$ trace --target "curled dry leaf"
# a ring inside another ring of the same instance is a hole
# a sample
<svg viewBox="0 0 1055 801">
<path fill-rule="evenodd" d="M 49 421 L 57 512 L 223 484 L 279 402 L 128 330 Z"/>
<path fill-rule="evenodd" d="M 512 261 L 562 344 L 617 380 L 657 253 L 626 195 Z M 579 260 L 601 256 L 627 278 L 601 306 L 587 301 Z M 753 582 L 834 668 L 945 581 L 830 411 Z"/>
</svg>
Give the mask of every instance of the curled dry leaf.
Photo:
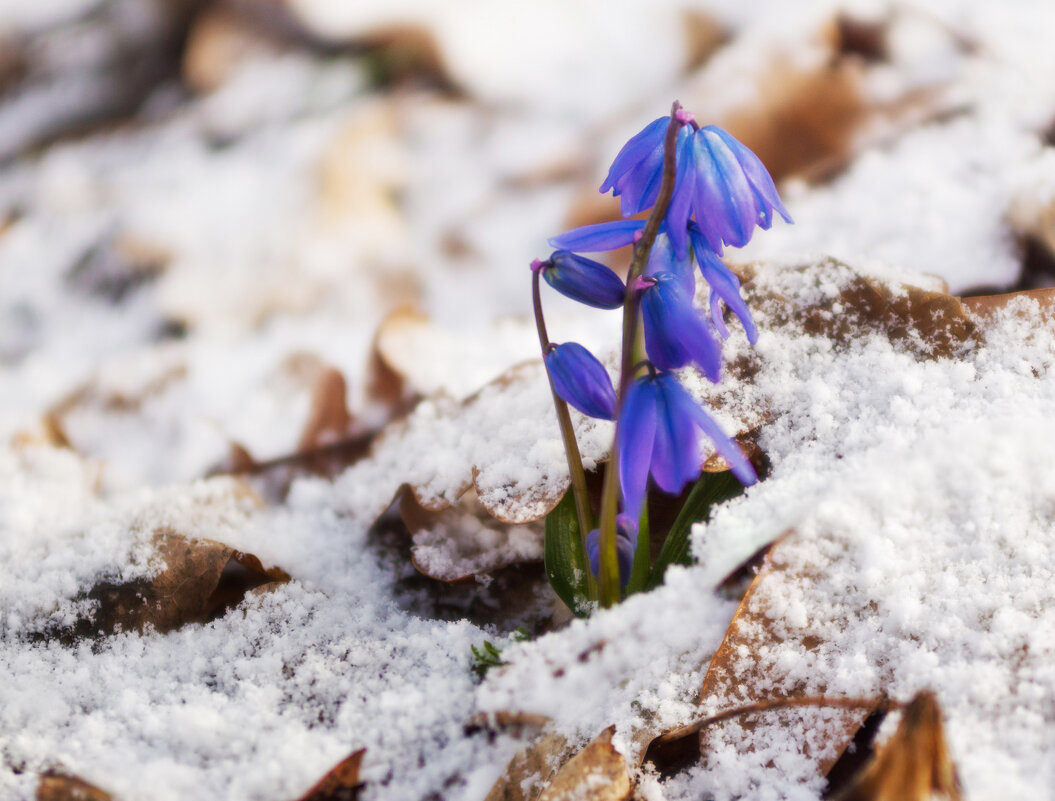
<svg viewBox="0 0 1055 801">
<path fill-rule="evenodd" d="M 832 797 L 832 801 L 928 801 L 935 797 L 956 801 L 962 801 L 962 793 L 955 766 L 949 754 L 944 732 L 940 707 L 934 693 L 921 692 L 906 706 L 896 732 L 878 752 L 874 760 L 843 790 Z"/>
<path fill-rule="evenodd" d="M 359 776 L 361 764 L 366 748 L 354 752 L 336 765 L 317 783 L 303 795 L 299 797 L 297 801 L 356 801 L 360 796 L 363 786 Z"/>
<path fill-rule="evenodd" d="M 616 728 L 612 726 L 606 729 L 563 766 L 545 790 L 538 796 L 538 801 L 578 801 L 583 798 L 592 801 L 622 801 L 630 796 L 631 786 L 626 760 L 612 745 L 611 740 Z"/>
<path fill-rule="evenodd" d="M 87 782 L 80 778 L 61 771 L 53 770 L 41 774 L 38 781 L 35 797 L 36 801 L 112 801 L 112 796 L 105 791 Z"/>
<path fill-rule="evenodd" d="M 156 576 L 121 584 L 99 583 L 87 593 L 87 599 L 97 602 L 94 617 L 75 626 L 74 635 L 108 634 L 121 630 L 142 631 L 150 626 L 161 633 L 189 623 L 204 622 L 241 601 L 248 591 L 267 585 L 275 586 L 289 581 L 290 576 L 278 567 L 265 568 L 255 555 L 241 552 L 221 543 L 205 539 L 189 539 L 175 532 L 164 530 L 154 534 L 153 543 L 157 557 L 165 566 Z"/>
<path fill-rule="evenodd" d="M 566 738 L 554 732 L 547 732 L 513 757 L 502 774 L 486 796 L 485 801 L 535 801 L 539 787 L 547 786 L 556 773 L 558 766 L 562 765 L 573 752 Z"/>
</svg>

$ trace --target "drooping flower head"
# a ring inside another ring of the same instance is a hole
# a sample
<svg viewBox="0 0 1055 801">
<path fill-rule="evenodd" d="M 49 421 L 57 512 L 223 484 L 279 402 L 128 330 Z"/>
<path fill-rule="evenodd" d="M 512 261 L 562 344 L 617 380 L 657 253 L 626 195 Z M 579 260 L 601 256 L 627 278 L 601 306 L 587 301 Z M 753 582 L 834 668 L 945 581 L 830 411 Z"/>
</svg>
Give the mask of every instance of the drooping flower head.
<svg viewBox="0 0 1055 801">
<path fill-rule="evenodd" d="M 632 383 L 623 405 L 618 431 L 617 454 L 624 512 L 635 518 L 639 515 L 650 475 L 659 487 L 666 492 L 676 494 L 700 474 L 699 435 L 700 431 L 709 438 L 717 451 L 729 464 L 735 476 L 746 486 L 758 480 L 754 468 L 739 447 L 689 394 L 671 372 L 641 376 Z"/>
<path fill-rule="evenodd" d="M 720 350 L 703 318 L 693 305 L 692 295 L 686 292 L 684 277 L 672 272 L 662 272 L 636 279 L 635 289 L 641 290 L 641 309 L 647 354 L 652 363 L 661 370 L 674 370 L 693 363 L 713 382 L 719 381 L 721 357 Z"/>
<path fill-rule="evenodd" d="M 559 397 L 587 416 L 600 419 L 612 420 L 615 416 L 616 394 L 607 370 L 600 361 L 583 346 L 574 342 L 552 345 L 544 357 L 545 364 L 553 383 L 553 387 Z"/>
<path fill-rule="evenodd" d="M 774 211 L 791 224 L 792 220 L 781 201 L 771 177 L 755 153 L 718 126 L 697 127 L 691 114 L 679 109 L 676 120 L 681 124 L 675 148 L 675 180 L 672 197 L 664 222 L 677 254 L 685 257 L 687 226 L 693 216 L 714 253 L 721 256 L 724 246 L 742 247 L 749 241 L 755 227 L 770 229 Z M 600 188 L 602 194 L 610 191 L 621 199 L 621 212 L 625 218 L 638 213 L 656 203 L 662 178 L 664 138 L 671 118 L 661 116 L 629 140 L 613 161 L 606 179 Z"/>
<path fill-rule="evenodd" d="M 672 230 L 685 231 L 691 213 L 714 254 L 721 255 L 725 245 L 743 247 L 750 239 L 756 226 L 766 230 L 771 228 L 774 210 L 789 224 L 792 219 L 783 205 L 770 175 L 762 163 L 754 153 L 724 130 L 715 126 L 705 126 L 696 131 L 690 146 L 678 150 L 680 183 L 676 185 L 667 224 Z"/>
</svg>

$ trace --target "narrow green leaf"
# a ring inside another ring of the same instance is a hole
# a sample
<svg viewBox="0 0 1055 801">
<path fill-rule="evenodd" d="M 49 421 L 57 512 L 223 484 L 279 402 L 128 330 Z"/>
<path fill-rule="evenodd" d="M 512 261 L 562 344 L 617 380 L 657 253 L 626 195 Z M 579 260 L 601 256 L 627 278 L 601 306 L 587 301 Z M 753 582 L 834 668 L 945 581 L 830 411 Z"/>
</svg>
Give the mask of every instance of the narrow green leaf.
<svg viewBox="0 0 1055 801">
<path fill-rule="evenodd" d="M 708 520 L 714 506 L 738 495 L 743 491 L 743 487 L 730 470 L 718 473 L 710 473 L 704 472 L 694 485 L 685 503 L 671 527 L 653 567 L 647 583 L 647 588 L 651 589 L 661 584 L 667 567 L 671 564 L 690 564 L 689 539 L 691 528 L 694 523 Z"/>
<path fill-rule="evenodd" d="M 650 567 L 650 536 L 647 503 L 644 503 L 639 522 L 638 539 L 630 577 L 623 596 L 628 596 L 646 588 L 648 582 Z"/>
<path fill-rule="evenodd" d="M 550 584 L 558 595 L 577 616 L 584 617 L 589 614 L 591 607 L 588 578 L 589 570 L 581 542 L 573 492 L 569 490 L 561 501 L 546 518 L 544 555 L 545 571 Z"/>
</svg>

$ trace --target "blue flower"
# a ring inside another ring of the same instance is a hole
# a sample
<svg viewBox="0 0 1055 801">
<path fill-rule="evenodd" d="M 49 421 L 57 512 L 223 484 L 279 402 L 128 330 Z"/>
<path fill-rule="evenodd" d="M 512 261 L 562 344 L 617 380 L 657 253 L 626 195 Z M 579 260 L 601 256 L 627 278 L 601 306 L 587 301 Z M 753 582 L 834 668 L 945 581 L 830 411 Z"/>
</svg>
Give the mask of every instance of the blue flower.
<svg viewBox="0 0 1055 801">
<path fill-rule="evenodd" d="M 617 454 L 624 511 L 635 519 L 639 514 L 646 492 L 648 475 L 665 492 L 676 494 L 700 474 L 698 431 L 702 431 L 711 441 L 717 451 L 729 464 L 735 476 L 746 486 L 758 480 L 754 469 L 737 444 L 722 432 L 718 425 L 688 393 L 670 372 L 640 377 L 632 383 L 624 402 L 618 429 Z"/>
<path fill-rule="evenodd" d="M 574 342 L 552 345 L 543 358 L 557 395 L 588 417 L 610 420 L 615 418 L 616 395 L 609 375 L 603 364 L 584 347 Z"/>
<path fill-rule="evenodd" d="M 756 344 L 758 332 L 748 308 L 740 293 L 740 280 L 715 254 L 707 243 L 699 227 L 694 223 L 690 223 L 688 231 L 702 275 L 710 288 L 710 310 L 713 323 L 724 340 L 729 334 L 722 315 L 721 302 L 725 303 L 741 321 L 750 344 Z"/>
<path fill-rule="evenodd" d="M 616 523 L 616 544 L 621 586 L 625 587 L 629 580 L 631 575 L 638 536 L 638 529 L 634 519 L 627 515 L 622 514 L 617 516 Z M 592 572 L 596 577 L 599 573 L 599 529 L 593 529 L 587 536 L 584 543 Z"/>
<path fill-rule="evenodd" d="M 535 260 L 531 266 L 533 270 L 540 270 L 545 281 L 556 290 L 565 296 L 589 306 L 602 309 L 614 309 L 623 305 L 625 294 L 625 286 L 622 280 L 607 266 L 565 250 L 558 250 L 546 261 Z"/>
<path fill-rule="evenodd" d="M 703 318 L 693 305 L 693 296 L 686 291 L 686 281 L 683 275 L 671 272 L 659 272 L 637 280 L 642 292 L 641 309 L 647 355 L 655 366 L 662 370 L 674 370 L 694 362 L 713 382 L 719 381 L 721 360 L 720 349 Z M 693 280 L 690 271 L 689 282 Z"/>
<path fill-rule="evenodd" d="M 704 238 L 714 253 L 721 256 L 724 244 L 740 248 L 749 241 L 756 225 L 765 230 L 771 227 L 774 210 L 790 224 L 792 219 L 782 204 L 772 179 L 762 163 L 755 154 L 725 131 L 715 126 L 705 126 L 696 131 L 689 147 L 679 148 L 678 176 L 682 179 L 676 186 L 667 220 L 669 229 L 683 231 L 688 224 L 689 214 L 693 214 Z"/>
<path fill-rule="evenodd" d="M 662 179 L 665 136 L 671 117 L 660 117 L 652 122 L 627 142 L 614 159 L 607 176 L 600 188 L 601 194 L 612 190 L 613 196 L 621 197 L 621 211 L 624 217 L 632 216 L 652 206 L 656 201 Z M 690 138 L 687 128 L 683 127 L 678 132 L 678 145 Z"/>
</svg>

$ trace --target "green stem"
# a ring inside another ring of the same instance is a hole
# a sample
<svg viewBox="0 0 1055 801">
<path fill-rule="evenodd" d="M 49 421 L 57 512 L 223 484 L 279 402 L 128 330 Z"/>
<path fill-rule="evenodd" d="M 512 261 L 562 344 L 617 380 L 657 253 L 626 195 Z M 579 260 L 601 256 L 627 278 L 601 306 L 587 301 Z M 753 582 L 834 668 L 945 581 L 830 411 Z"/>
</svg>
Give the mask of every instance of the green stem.
<svg viewBox="0 0 1055 801">
<path fill-rule="evenodd" d="M 592 528 L 593 518 L 589 503 L 585 472 L 573 428 L 567 403 L 558 396 L 548 369 L 547 373 L 567 460 L 579 526 L 579 547 L 582 552 L 583 564 L 588 564 L 585 549 L 585 537 Z M 540 287 L 540 269 L 533 268 L 532 290 L 534 313 L 541 348 L 544 358 L 551 346 L 542 310 Z M 587 578 L 590 588 L 590 596 L 594 597 L 594 581 L 588 569 Z"/>
<path fill-rule="evenodd" d="M 623 309 L 622 344 L 616 430 L 605 473 L 601 500 L 599 542 L 600 565 L 599 576 L 600 602 L 602 606 L 609 607 L 619 602 L 621 593 L 616 543 L 616 522 L 619 492 L 617 446 L 619 435 L 619 414 L 628 389 L 633 379 L 636 357 L 639 323 L 640 293 L 633 288 L 634 279 L 642 274 L 673 195 L 676 169 L 675 154 L 678 133 L 682 124 L 677 115 L 680 105 L 676 100 L 672 107 L 664 145 L 663 175 L 657 199 L 635 246 L 627 277 L 627 291 Z"/>
</svg>

